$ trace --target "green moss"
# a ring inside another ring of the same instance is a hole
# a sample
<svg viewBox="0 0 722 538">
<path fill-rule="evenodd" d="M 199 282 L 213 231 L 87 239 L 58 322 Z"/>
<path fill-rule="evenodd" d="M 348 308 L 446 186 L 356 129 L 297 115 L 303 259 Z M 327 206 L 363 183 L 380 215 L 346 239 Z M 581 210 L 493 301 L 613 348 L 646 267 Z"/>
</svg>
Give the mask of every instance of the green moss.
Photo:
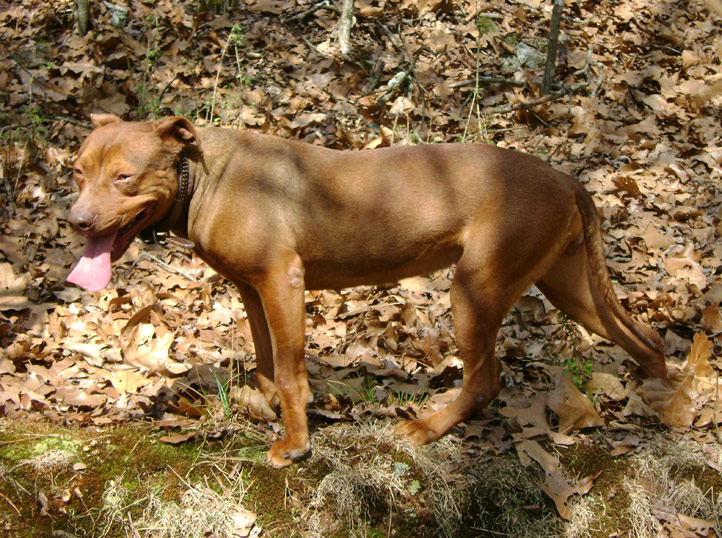
<svg viewBox="0 0 722 538">
<path fill-rule="evenodd" d="M 598 445 L 579 443 L 562 452 L 561 462 L 571 475 L 583 478 L 589 476 L 595 477 L 593 487 L 590 493 L 591 499 L 590 508 L 595 511 L 595 528 L 600 530 L 589 529 L 590 537 L 607 537 L 611 533 L 616 533 L 621 536 L 629 535 L 631 531 L 631 524 L 626 514 L 631 502 L 629 495 L 623 484 L 631 472 L 631 466 L 628 458 L 623 456 L 614 457 Z"/>
<path fill-rule="evenodd" d="M 298 515 L 294 504 L 289 496 L 294 490 L 299 488 L 299 474 L 303 472 L 303 464 L 281 469 L 274 469 L 264 464 L 248 463 L 244 468 L 253 481 L 248 491 L 249 508 L 255 511 L 258 515 L 261 527 L 273 536 L 284 537 L 294 536 L 296 532 Z"/>
<path fill-rule="evenodd" d="M 187 488 L 179 477 L 192 481 L 200 479 L 204 469 L 194 467 L 201 442 L 172 445 L 160 442 L 148 426 L 112 428 L 100 430 L 58 427 L 40 423 L 18 423 L 0 429 L 0 487 L 7 514 L 7 536 L 29 538 L 50 536 L 57 530 L 88 536 L 98 535 L 103 518 L 103 496 L 111 481 L 121 485 L 131 498 L 127 511 L 134 519 L 140 517 L 143 507 L 139 504 L 133 505 L 132 500 L 144 499 L 152 491 L 168 501 L 177 501 Z M 53 451 L 69 452 L 73 457 L 62 466 L 39 471 L 27 462 Z M 47 514 L 40 510 L 37 500 L 40 492 L 48 499 Z M 75 463 L 83 463 L 84 469 L 72 469 Z"/>
</svg>

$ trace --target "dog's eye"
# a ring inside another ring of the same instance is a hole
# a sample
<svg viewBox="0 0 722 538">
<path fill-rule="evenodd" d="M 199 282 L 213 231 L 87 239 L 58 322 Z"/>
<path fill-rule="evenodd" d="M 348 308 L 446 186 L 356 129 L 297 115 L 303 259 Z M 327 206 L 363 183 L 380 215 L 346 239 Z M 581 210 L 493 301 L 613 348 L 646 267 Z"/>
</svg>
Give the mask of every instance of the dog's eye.
<svg viewBox="0 0 722 538">
<path fill-rule="evenodd" d="M 83 171 L 79 168 L 74 168 L 73 173 L 74 179 L 78 182 L 82 181 L 84 179 L 84 175 Z"/>
<path fill-rule="evenodd" d="M 120 174 L 116 177 L 115 181 L 118 182 L 126 182 L 130 180 L 133 176 L 130 174 Z"/>
</svg>

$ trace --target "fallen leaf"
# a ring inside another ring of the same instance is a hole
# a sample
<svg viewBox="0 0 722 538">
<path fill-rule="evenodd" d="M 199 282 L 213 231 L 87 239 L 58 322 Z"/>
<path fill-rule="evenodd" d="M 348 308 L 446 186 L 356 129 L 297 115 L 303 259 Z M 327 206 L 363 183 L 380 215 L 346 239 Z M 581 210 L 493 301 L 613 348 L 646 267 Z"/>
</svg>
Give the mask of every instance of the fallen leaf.
<svg viewBox="0 0 722 538">
<path fill-rule="evenodd" d="M 683 529 L 694 533 L 698 536 L 704 537 L 709 536 L 714 536 L 713 532 L 716 526 L 716 522 L 712 520 L 708 520 L 687 516 L 681 513 L 676 514 Z"/>
<path fill-rule="evenodd" d="M 196 433 L 195 432 L 191 432 L 183 434 L 174 432 L 160 437 L 159 440 L 165 443 L 176 445 L 195 437 Z"/>
<path fill-rule="evenodd" d="M 234 538 L 245 538 L 249 536 L 255 524 L 257 517 L 255 513 L 248 511 L 244 511 L 240 512 L 236 512 L 230 516 L 233 525 L 232 536 Z"/>
<path fill-rule="evenodd" d="M 549 395 L 547 402 L 548 407 L 554 411 L 559 418 L 559 433 L 566 433 L 584 428 L 601 426 L 605 422 L 598 414 L 589 398 L 583 394 L 577 389 L 568 373 L 562 371 L 557 375 L 555 388 Z"/>
<path fill-rule="evenodd" d="M 585 387 L 589 394 L 602 394 L 611 400 L 616 401 L 624 400 L 625 396 L 624 388 L 618 376 L 611 374 L 600 372 L 593 372 Z"/>
<path fill-rule="evenodd" d="M 722 318 L 719 304 L 707 306 L 702 311 L 702 325 L 708 330 L 713 333 L 722 333 Z"/>
<path fill-rule="evenodd" d="M 278 420 L 278 417 L 268 403 L 266 399 L 261 392 L 247 385 L 241 387 L 235 386 L 230 389 L 229 396 L 231 400 L 248 409 L 252 416 L 271 421 Z"/>
<path fill-rule="evenodd" d="M 693 336 L 693 341 L 687 361 L 688 366 L 693 372 L 696 377 L 703 377 L 710 378 L 714 372 L 709 360 L 712 356 L 713 344 L 704 333 L 698 333 Z"/>
<path fill-rule="evenodd" d="M 589 492 L 593 484 L 593 477 L 588 477 L 581 480 L 575 486 L 571 486 L 564 477 L 558 462 L 553 456 L 543 449 L 539 443 L 535 441 L 526 440 L 517 444 L 517 452 L 522 465 L 527 466 L 534 460 L 541 466 L 545 474 L 545 480 L 541 487 L 546 494 L 553 500 L 561 517 L 566 520 L 571 520 L 572 514 L 567 500 L 574 494 L 584 495 Z"/>
<path fill-rule="evenodd" d="M 616 176 L 611 179 L 619 191 L 624 191 L 634 196 L 642 195 L 640 189 L 635 180 L 630 176 Z"/>
<path fill-rule="evenodd" d="M 694 376 L 692 372 L 678 371 L 666 379 L 653 378 L 644 380 L 639 389 L 640 394 L 649 407 L 657 413 L 662 423 L 673 427 L 689 427 L 696 414 L 694 400 L 696 393 L 694 389 Z"/>
</svg>

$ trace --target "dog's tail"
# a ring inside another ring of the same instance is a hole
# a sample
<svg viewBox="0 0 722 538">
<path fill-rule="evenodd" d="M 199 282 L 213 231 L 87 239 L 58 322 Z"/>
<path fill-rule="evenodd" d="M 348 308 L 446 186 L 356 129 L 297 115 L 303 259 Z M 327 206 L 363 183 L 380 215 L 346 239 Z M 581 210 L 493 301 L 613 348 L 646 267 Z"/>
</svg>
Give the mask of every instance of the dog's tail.
<svg viewBox="0 0 722 538">
<path fill-rule="evenodd" d="M 601 223 L 594 203 L 591 196 L 581 184 L 575 179 L 574 183 L 576 204 L 582 217 L 584 232 L 584 239 L 591 271 L 594 275 L 594 279 L 605 302 L 618 320 L 636 336 L 652 352 L 664 356 L 664 349 L 659 335 L 650 328 L 635 322 L 621 304 L 614 291 L 610 278 L 604 252 L 603 241 L 601 233 Z"/>
</svg>

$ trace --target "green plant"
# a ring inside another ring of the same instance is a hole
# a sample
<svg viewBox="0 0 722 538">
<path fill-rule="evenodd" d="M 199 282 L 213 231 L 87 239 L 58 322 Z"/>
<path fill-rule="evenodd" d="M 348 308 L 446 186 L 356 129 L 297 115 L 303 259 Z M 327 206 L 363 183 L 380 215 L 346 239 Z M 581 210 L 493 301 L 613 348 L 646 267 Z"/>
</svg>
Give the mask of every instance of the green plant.
<svg viewBox="0 0 722 538">
<path fill-rule="evenodd" d="M 229 394 L 228 390 L 231 383 L 231 377 L 229 376 L 228 380 L 224 382 L 218 376 L 214 369 L 213 374 L 215 379 L 219 398 L 225 417 L 228 418 L 231 416 L 231 408 Z"/>
<path fill-rule="evenodd" d="M 143 68 L 142 77 L 140 81 L 133 87 L 138 103 L 137 107 L 138 115 L 142 117 L 145 116 L 155 117 L 159 114 L 161 107 L 161 101 L 162 93 L 158 93 L 158 86 L 153 79 L 153 73 L 158 63 L 164 52 L 160 45 L 161 34 L 160 27 L 160 23 L 158 17 L 149 15 L 144 20 L 145 24 L 143 30 L 147 38 L 145 55 L 142 60 L 141 64 Z"/>
<path fill-rule="evenodd" d="M 484 35 L 499 31 L 500 29 L 499 25 L 492 19 L 490 17 L 482 15 L 478 17 L 476 23 L 477 29 L 481 35 Z"/>
<path fill-rule="evenodd" d="M 421 407 L 426 400 L 428 399 L 429 395 L 426 391 L 420 390 L 414 393 L 401 389 L 393 390 L 391 402 L 394 405 L 401 407 L 412 404 Z"/>
<path fill-rule="evenodd" d="M 210 11 L 214 11 L 221 14 L 226 12 L 229 8 L 237 7 L 239 3 L 238 0 L 198 0 L 198 12 Z"/>
<path fill-rule="evenodd" d="M 223 68 L 223 63 L 230 47 L 235 54 L 236 68 L 236 73 L 235 78 L 237 82 L 241 87 L 249 83 L 250 79 L 246 76 L 240 60 L 239 48 L 245 44 L 245 34 L 240 23 L 233 24 L 233 26 L 223 48 L 220 59 L 213 88 L 213 92 L 206 107 L 206 121 L 213 122 L 216 101 L 216 97 L 218 92 L 220 75 Z M 222 108 L 226 108 L 229 104 L 223 101 Z M 237 119 L 240 125 L 240 112 Z"/>
<path fill-rule="evenodd" d="M 562 364 L 564 371 L 570 374 L 574 384 L 579 390 L 583 390 L 584 385 L 591 378 L 593 362 L 588 359 L 584 359 L 578 351 L 578 346 L 580 339 L 579 331 L 574 323 L 566 316 L 561 314 L 561 323 L 567 339 L 570 343 L 571 349 L 571 355 L 563 360 Z"/>
<path fill-rule="evenodd" d="M 579 390 L 583 390 L 584 386 L 591 376 L 592 372 L 592 361 L 583 358 L 577 355 L 566 358 L 563 362 L 563 367 L 564 371 L 570 374 L 574 384 Z"/>
<path fill-rule="evenodd" d="M 349 397 L 356 402 L 361 401 L 372 403 L 377 403 L 376 390 L 377 386 L 373 379 L 365 377 L 358 389 L 354 384 L 341 381 L 327 381 L 327 385 L 332 392 L 339 396 L 345 396 Z"/>
</svg>

